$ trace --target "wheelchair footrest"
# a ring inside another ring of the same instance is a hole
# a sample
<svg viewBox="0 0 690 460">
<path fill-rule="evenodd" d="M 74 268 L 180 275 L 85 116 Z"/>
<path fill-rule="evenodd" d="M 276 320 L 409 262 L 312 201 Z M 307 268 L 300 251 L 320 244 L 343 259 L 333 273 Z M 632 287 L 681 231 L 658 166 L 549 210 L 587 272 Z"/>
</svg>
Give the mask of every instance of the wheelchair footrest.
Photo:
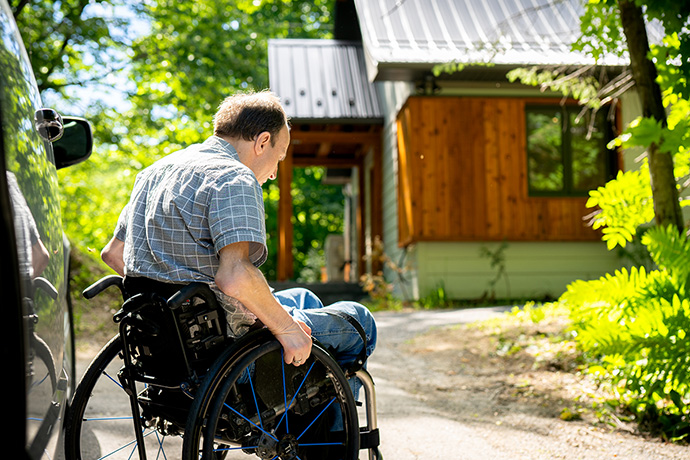
<svg viewBox="0 0 690 460">
<path fill-rule="evenodd" d="M 363 429 L 360 429 L 360 450 L 369 449 L 377 447 L 380 445 L 380 439 L 379 432 L 378 428 L 376 429 L 367 431 Z"/>
</svg>

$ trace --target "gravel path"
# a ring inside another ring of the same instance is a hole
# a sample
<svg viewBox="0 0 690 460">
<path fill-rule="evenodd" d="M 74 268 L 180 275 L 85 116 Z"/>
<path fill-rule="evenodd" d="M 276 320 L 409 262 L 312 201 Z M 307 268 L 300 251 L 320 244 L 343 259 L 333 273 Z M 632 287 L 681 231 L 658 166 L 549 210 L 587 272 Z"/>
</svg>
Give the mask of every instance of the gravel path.
<svg viewBox="0 0 690 460">
<path fill-rule="evenodd" d="M 631 460 L 690 459 L 690 448 L 646 439 L 624 432 L 594 427 L 584 422 L 566 422 L 557 418 L 535 415 L 535 411 L 524 411 L 518 406 L 504 407 L 488 384 L 485 392 L 470 392 L 447 386 L 447 374 L 431 363 L 428 356 L 408 353 L 404 346 L 410 339 L 435 327 L 466 323 L 496 315 L 505 310 L 501 308 L 484 308 L 468 310 L 397 312 L 378 312 L 376 316 L 379 332 L 379 344 L 367 367 L 375 379 L 382 454 L 386 460 L 433 459 L 476 460 L 483 459 L 501 460 L 564 459 L 608 460 L 617 458 Z"/>
</svg>

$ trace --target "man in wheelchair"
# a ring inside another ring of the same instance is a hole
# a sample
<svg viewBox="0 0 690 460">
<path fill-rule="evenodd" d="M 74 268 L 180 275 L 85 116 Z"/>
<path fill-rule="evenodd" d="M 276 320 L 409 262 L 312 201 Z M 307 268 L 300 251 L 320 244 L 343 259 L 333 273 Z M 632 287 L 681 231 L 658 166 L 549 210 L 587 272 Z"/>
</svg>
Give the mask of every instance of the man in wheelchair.
<svg viewBox="0 0 690 460">
<path fill-rule="evenodd" d="M 213 120 L 214 134 L 202 143 L 189 146 L 158 161 L 138 174 L 128 203 L 121 212 L 113 237 L 102 251 L 102 259 L 120 275 L 128 286 L 156 284 L 171 287 L 169 294 L 190 283 L 203 283 L 210 288 L 225 313 L 224 325 L 229 338 L 239 339 L 256 329 L 268 330 L 279 343 L 283 372 L 283 378 L 295 381 L 283 384 L 284 412 L 295 411 L 301 398 L 305 414 L 310 406 L 327 405 L 326 398 L 320 403 L 305 397 L 311 385 L 316 389 L 319 371 L 330 378 L 332 371 L 316 369 L 310 377 L 315 361 L 328 359 L 321 356 L 322 349 L 333 355 L 347 376 L 356 400 L 360 382 L 355 376 L 374 349 L 376 342 L 376 325 L 369 310 L 360 303 L 345 301 L 326 306 L 310 291 L 300 288 L 273 292 L 258 267 L 266 260 L 267 254 L 262 186 L 268 179 L 275 179 L 279 162 L 285 158 L 290 141 L 289 122 L 278 98 L 268 92 L 231 95 L 220 106 Z M 302 458 L 296 452 L 303 447 L 311 425 L 302 427 L 304 439 L 282 427 L 282 418 L 272 430 L 260 429 L 272 407 L 260 407 L 258 402 L 251 415 L 242 415 L 237 408 L 217 408 L 227 420 L 237 412 L 239 422 L 226 430 L 237 437 L 238 426 L 255 433 L 253 440 L 257 445 L 244 449 L 263 458 Z M 235 375 L 222 391 L 229 400 L 239 387 L 252 386 L 253 375 L 259 375 L 262 361 L 276 360 L 267 356 L 245 366 L 244 374 Z M 251 388 L 255 402 L 257 393 Z"/>
</svg>

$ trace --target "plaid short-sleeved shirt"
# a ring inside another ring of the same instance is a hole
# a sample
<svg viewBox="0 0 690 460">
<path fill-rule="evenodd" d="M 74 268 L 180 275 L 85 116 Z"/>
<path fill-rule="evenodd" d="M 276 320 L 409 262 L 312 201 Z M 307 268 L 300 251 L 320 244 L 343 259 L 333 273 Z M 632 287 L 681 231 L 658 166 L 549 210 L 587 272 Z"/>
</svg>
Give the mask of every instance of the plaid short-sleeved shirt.
<svg viewBox="0 0 690 460">
<path fill-rule="evenodd" d="M 237 242 L 250 242 L 250 259 L 257 266 L 261 265 L 267 258 L 264 209 L 262 189 L 252 171 L 240 162 L 234 148 L 220 137 L 212 136 L 202 144 L 196 144 L 161 159 L 137 175 L 130 200 L 120 215 L 115 232 L 115 237 L 125 242 L 124 251 L 125 272 L 127 276 L 145 277 L 164 282 L 181 283 L 200 281 L 210 285 L 228 312 L 228 322 L 231 335 L 240 335 L 256 318 L 237 301 L 223 294 L 214 284 L 214 278 L 219 266 L 218 252 L 226 245 Z"/>
</svg>

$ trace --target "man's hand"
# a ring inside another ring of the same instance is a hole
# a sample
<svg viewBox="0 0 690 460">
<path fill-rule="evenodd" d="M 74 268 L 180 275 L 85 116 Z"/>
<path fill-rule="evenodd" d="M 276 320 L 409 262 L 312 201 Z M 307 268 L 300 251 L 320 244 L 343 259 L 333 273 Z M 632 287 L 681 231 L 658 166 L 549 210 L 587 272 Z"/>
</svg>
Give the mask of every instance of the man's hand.
<svg viewBox="0 0 690 460">
<path fill-rule="evenodd" d="M 311 336 L 311 329 L 303 322 L 289 318 L 293 320 L 281 330 L 270 330 L 283 347 L 284 353 L 284 360 L 286 364 L 291 364 L 298 366 L 305 363 L 311 352 L 312 343 Z"/>
</svg>

